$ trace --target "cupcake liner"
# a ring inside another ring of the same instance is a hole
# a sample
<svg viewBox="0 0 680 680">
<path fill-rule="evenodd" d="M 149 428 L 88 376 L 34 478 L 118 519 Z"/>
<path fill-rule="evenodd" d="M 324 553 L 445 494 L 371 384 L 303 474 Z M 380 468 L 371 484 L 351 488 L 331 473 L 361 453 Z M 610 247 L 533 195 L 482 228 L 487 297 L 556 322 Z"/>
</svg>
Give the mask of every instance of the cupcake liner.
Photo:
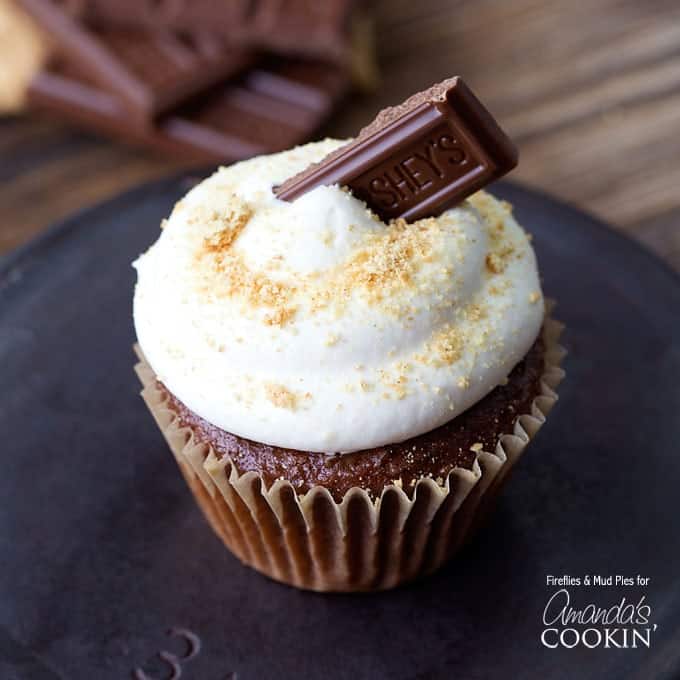
<svg viewBox="0 0 680 680">
<path fill-rule="evenodd" d="M 388 589 L 431 572 L 441 566 L 471 536 L 491 510 L 502 484 L 525 448 L 541 426 L 557 399 L 556 389 L 564 375 L 559 363 L 566 352 L 558 343 L 563 326 L 547 316 L 543 329 L 545 348 L 545 366 L 540 385 L 540 393 L 533 402 L 529 413 L 520 414 L 512 432 L 501 436 L 494 452 L 480 451 L 471 469 L 454 468 L 441 486 L 428 476 L 418 481 L 411 499 L 398 485 L 387 485 L 378 499 L 372 500 L 364 489 L 354 487 L 347 492 L 341 502 L 336 502 L 327 489 L 318 486 L 299 496 L 288 481 L 278 480 L 268 488 L 257 472 L 239 473 L 229 457 L 218 458 L 209 444 L 195 442 L 191 428 L 181 426 L 164 393 L 157 388 L 156 377 L 137 345 L 135 349 L 140 360 L 135 369 L 143 386 L 141 394 L 170 447 L 187 482 L 211 526 L 228 548 L 243 562 L 273 579 L 301 588 L 319 591 L 364 591 Z"/>
</svg>

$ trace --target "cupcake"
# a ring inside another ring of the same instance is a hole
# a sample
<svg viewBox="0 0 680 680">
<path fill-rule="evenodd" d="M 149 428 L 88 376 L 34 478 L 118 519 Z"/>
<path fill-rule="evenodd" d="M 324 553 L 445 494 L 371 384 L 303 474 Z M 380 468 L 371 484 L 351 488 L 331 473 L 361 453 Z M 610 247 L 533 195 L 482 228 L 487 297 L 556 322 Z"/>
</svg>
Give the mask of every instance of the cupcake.
<svg viewBox="0 0 680 680">
<path fill-rule="evenodd" d="M 133 305 L 142 395 L 166 439 L 196 499 L 216 533 L 240 560 L 272 578 L 298 587 L 322 591 L 363 591 L 389 588 L 433 571 L 454 554 L 483 518 L 512 466 L 544 421 L 556 398 L 555 390 L 561 378 L 559 327 L 547 314 L 531 240 L 514 219 L 510 205 L 481 190 L 437 217 L 386 223 L 342 186 L 318 186 L 291 203 L 278 200 L 271 188 L 340 147 L 341 141 L 328 140 L 225 167 L 189 191 L 163 223 L 159 240 L 134 263 L 138 276 Z"/>
</svg>

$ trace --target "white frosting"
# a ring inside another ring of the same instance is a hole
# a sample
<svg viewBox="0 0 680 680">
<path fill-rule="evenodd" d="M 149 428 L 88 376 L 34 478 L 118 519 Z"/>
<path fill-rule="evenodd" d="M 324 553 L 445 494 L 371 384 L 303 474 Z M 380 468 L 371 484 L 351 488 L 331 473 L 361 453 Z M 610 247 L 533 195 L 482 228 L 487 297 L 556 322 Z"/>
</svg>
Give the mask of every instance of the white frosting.
<svg viewBox="0 0 680 680">
<path fill-rule="evenodd" d="M 346 452 L 402 441 L 435 428 L 464 411 L 504 380 L 536 339 L 543 319 L 543 303 L 534 254 L 526 235 L 512 217 L 509 206 L 482 192 L 441 216 L 409 224 L 399 221 L 385 226 L 362 203 L 338 187 L 319 187 L 290 204 L 277 200 L 271 188 L 336 148 L 341 142 L 330 140 L 255 159 L 221 169 L 193 189 L 175 208 L 156 243 L 134 263 L 139 275 L 133 307 L 138 341 L 157 376 L 178 399 L 209 422 L 236 435 L 269 444 L 317 452 Z"/>
</svg>

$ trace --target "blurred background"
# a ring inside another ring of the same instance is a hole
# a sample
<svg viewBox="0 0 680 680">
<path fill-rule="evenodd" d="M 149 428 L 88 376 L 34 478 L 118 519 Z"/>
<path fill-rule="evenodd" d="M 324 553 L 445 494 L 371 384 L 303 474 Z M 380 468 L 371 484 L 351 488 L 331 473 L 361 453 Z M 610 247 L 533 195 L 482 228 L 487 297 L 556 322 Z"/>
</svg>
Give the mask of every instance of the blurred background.
<svg viewBox="0 0 680 680">
<path fill-rule="evenodd" d="M 619 230 L 640 241 L 680 271 L 680 3 L 675 0 L 375 0 L 371 2 L 270 2 L 250 3 L 245 15 L 239 15 L 241 2 L 224 0 L 224 26 L 197 14 L 190 19 L 148 14 L 163 2 L 0 0 L 0 255 L 25 242 L 54 221 L 134 185 L 190 167 L 204 169 L 218 162 L 209 155 L 244 157 L 259 149 L 326 136 L 352 136 L 382 108 L 450 75 L 461 74 L 520 147 L 521 160 L 511 179 L 547 192 L 603 218 Z M 119 74 L 127 56 L 107 36 L 125 33 L 146 46 L 161 24 L 164 34 L 175 34 L 190 26 L 210 64 L 221 64 L 222 74 L 186 95 L 184 100 L 138 112 Z M 106 44 L 117 60 L 113 66 L 81 45 L 72 33 Z M 201 154 L 169 148 L 168 136 L 184 136 L 183 143 L 192 147 L 195 121 L 201 124 Z M 253 60 L 238 69 L 217 59 L 223 46 Z M 94 106 L 99 119 L 94 123 L 73 107 Z M 67 31 L 49 12 L 59 11 L 71 24 Z M 221 109 L 207 102 L 217 87 Z M 149 144 L 147 137 L 163 134 L 165 144 Z M 219 130 L 227 119 L 232 128 Z"/>
</svg>

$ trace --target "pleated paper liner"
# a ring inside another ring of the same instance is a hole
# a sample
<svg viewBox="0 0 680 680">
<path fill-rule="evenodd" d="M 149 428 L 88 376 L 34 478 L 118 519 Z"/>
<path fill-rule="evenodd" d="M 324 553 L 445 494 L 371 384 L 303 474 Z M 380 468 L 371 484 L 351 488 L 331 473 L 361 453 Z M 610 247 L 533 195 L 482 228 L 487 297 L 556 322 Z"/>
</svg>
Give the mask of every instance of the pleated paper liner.
<svg viewBox="0 0 680 680">
<path fill-rule="evenodd" d="M 416 484 L 412 499 L 397 485 L 386 486 L 380 497 L 372 501 L 364 489 L 353 487 L 338 504 L 327 489 L 318 486 L 299 496 L 288 481 L 278 479 L 269 489 L 257 472 L 239 473 L 228 457 L 218 458 L 209 444 L 195 442 L 191 428 L 180 426 L 176 415 L 157 386 L 155 375 L 138 347 L 134 347 L 141 361 L 134 367 L 143 385 L 142 396 L 167 441 L 188 484 L 214 531 L 241 561 L 273 579 L 304 589 L 319 591 L 367 591 L 388 589 L 431 572 L 444 564 L 473 533 L 490 510 L 507 475 L 544 422 L 557 398 L 556 389 L 565 374 L 559 366 L 565 350 L 557 343 L 563 326 L 548 317 L 544 323 L 545 367 L 540 384 L 540 395 L 534 399 L 529 413 L 518 415 L 513 432 L 501 436 L 494 452 L 480 451 L 471 470 L 455 467 L 441 486 L 426 476 Z"/>
</svg>

